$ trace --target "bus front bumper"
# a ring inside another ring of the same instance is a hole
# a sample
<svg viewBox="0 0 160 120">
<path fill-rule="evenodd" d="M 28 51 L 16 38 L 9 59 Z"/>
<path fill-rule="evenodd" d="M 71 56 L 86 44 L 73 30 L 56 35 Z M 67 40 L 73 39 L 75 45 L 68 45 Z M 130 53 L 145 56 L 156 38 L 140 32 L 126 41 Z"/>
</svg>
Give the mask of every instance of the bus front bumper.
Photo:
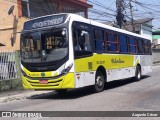
<svg viewBox="0 0 160 120">
<path fill-rule="evenodd" d="M 65 75 L 58 78 L 53 79 L 51 78 L 47 80 L 44 77 L 44 81 L 47 81 L 44 83 L 40 82 L 42 81 L 42 78 L 39 79 L 41 80 L 34 80 L 34 78 L 31 79 L 27 77 L 24 77 L 22 74 L 22 81 L 23 87 L 24 89 L 28 89 L 43 90 L 47 90 L 62 89 L 66 89 L 75 88 L 74 79 L 74 73 L 69 73 Z"/>
</svg>

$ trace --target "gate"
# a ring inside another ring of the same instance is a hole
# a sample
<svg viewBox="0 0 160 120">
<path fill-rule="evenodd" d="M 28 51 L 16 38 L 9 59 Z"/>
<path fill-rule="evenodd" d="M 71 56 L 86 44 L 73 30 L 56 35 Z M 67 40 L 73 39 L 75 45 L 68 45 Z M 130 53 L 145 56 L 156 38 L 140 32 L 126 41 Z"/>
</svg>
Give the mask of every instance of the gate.
<svg viewBox="0 0 160 120">
<path fill-rule="evenodd" d="M 8 80 L 20 78 L 20 74 L 19 69 L 20 65 L 19 60 L 20 59 L 17 53 L 19 52 L 15 51 L 5 51 L 5 52 L 2 50 L 0 50 L 0 80 Z"/>
</svg>

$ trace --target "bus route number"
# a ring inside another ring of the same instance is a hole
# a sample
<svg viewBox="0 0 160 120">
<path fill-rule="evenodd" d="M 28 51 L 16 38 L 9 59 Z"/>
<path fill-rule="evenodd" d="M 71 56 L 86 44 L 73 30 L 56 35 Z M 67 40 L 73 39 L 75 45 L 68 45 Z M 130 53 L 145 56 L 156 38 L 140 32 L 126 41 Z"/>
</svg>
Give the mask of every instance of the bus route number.
<svg viewBox="0 0 160 120">
<path fill-rule="evenodd" d="M 97 61 L 97 64 L 104 64 L 106 62 L 104 61 Z"/>
</svg>

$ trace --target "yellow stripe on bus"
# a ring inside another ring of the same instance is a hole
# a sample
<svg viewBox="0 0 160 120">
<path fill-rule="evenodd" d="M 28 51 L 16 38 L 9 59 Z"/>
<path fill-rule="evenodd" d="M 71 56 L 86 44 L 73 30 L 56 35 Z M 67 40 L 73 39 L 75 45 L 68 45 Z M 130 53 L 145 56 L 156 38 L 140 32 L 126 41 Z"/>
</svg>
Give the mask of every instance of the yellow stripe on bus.
<svg viewBox="0 0 160 120">
<path fill-rule="evenodd" d="M 112 54 L 94 54 L 93 56 L 84 58 L 78 59 L 75 60 L 75 72 L 81 72 L 96 71 L 99 66 L 101 66 L 105 67 L 106 70 L 113 69 L 125 68 L 130 67 L 135 67 L 133 66 L 134 60 L 134 55 L 128 55 Z"/>
<path fill-rule="evenodd" d="M 27 76 L 35 78 L 34 77 L 36 78 L 39 77 L 46 77 L 57 76 L 58 74 L 58 72 L 49 71 L 45 72 L 31 72 L 24 67 L 23 66 L 23 70 L 27 75 Z M 42 76 L 42 74 L 43 73 L 46 75 Z"/>
</svg>

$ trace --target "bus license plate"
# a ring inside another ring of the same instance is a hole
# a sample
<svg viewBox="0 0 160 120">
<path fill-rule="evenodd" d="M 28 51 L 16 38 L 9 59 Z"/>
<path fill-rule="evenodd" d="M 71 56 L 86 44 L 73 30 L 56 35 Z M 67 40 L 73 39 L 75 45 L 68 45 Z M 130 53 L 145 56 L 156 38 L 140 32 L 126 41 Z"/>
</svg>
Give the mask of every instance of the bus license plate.
<svg viewBox="0 0 160 120">
<path fill-rule="evenodd" d="M 48 80 L 39 80 L 39 83 L 42 84 L 48 84 Z"/>
</svg>

